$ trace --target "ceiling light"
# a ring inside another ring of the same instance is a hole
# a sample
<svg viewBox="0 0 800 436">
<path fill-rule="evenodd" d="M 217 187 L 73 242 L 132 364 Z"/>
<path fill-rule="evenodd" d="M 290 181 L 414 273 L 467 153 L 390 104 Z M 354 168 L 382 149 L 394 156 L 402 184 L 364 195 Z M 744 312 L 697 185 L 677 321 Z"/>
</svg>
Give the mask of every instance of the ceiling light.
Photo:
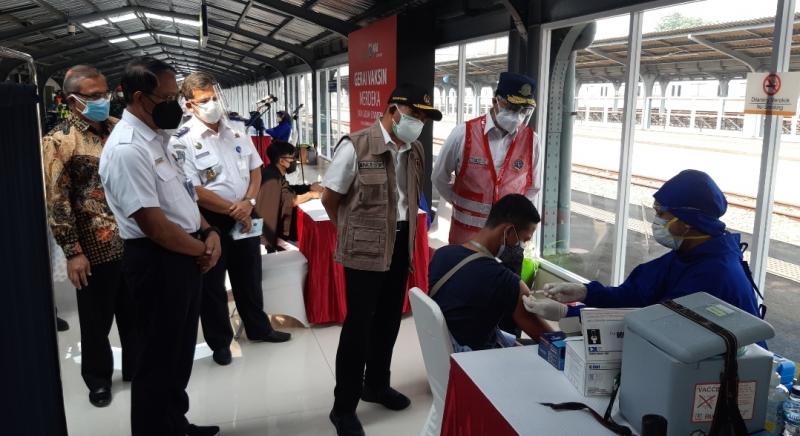
<svg viewBox="0 0 800 436">
<path fill-rule="evenodd" d="M 109 42 L 112 43 L 120 43 L 125 42 L 129 40 L 127 37 L 117 37 L 119 38 L 110 39 Z"/>
<path fill-rule="evenodd" d="M 181 37 L 179 39 L 184 42 L 190 42 L 194 43 L 199 44 L 199 40 L 193 38 Z"/>
<path fill-rule="evenodd" d="M 150 37 L 150 34 L 146 32 L 142 33 L 131 35 L 128 37 L 132 40 L 136 40 L 148 37 Z"/>
<path fill-rule="evenodd" d="M 109 24 L 106 20 L 106 19 L 102 18 L 104 19 L 100 19 L 88 22 L 81 23 L 82 26 L 86 28 L 91 28 L 103 25 L 105 25 Z"/>
<path fill-rule="evenodd" d="M 175 35 L 167 34 L 163 33 L 159 33 L 158 36 L 160 37 L 164 37 L 174 39 L 180 39 L 180 37 Z"/>
<path fill-rule="evenodd" d="M 191 20 L 179 18 L 174 18 L 174 22 L 177 24 L 183 24 L 196 27 L 200 27 L 201 24 L 200 24 L 199 20 Z"/>
<path fill-rule="evenodd" d="M 109 20 L 113 23 L 132 20 L 137 19 L 137 18 L 136 14 L 135 14 L 131 12 L 131 13 L 109 17 Z"/>
<path fill-rule="evenodd" d="M 162 15 L 150 13 L 149 12 L 144 15 L 148 18 L 157 20 L 168 21 L 172 22 L 173 18 L 169 16 Z"/>
</svg>

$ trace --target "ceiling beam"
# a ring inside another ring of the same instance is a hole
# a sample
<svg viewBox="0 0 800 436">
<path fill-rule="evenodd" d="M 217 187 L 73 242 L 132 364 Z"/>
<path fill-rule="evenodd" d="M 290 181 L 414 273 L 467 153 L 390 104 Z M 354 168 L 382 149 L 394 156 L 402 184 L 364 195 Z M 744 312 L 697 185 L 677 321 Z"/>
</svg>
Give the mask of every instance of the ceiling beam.
<svg viewBox="0 0 800 436">
<path fill-rule="evenodd" d="M 223 67 L 217 66 L 216 67 L 209 65 L 208 61 L 203 60 L 199 60 L 190 56 L 164 51 L 153 55 L 154 58 L 167 57 L 162 61 L 169 63 L 180 62 L 187 65 L 193 64 L 195 69 L 213 71 L 215 75 L 222 76 L 239 80 L 249 80 L 251 74 L 255 74 L 255 71 L 250 71 L 242 72 L 238 70 L 227 70 Z M 118 70 L 123 71 L 126 65 L 117 65 L 103 72 L 108 76 L 116 74 Z"/>
<path fill-rule="evenodd" d="M 12 30 L 0 33 L 0 41 L 11 39 L 15 40 L 36 34 L 54 27 L 64 26 L 70 23 L 76 23 L 92 21 L 112 15 L 121 15 L 126 13 L 136 11 L 131 7 L 123 7 L 115 9 L 88 14 L 81 15 L 67 18 L 63 18 L 64 14 L 59 13 L 62 17 L 62 19 L 36 24 L 19 29 Z M 161 12 L 166 14 L 166 11 Z"/>
<path fill-rule="evenodd" d="M 749 68 L 752 72 L 756 72 L 760 67 L 760 62 L 756 59 L 721 44 L 712 42 L 701 36 L 689 34 L 688 39 L 727 56 L 740 62 Z"/>
<path fill-rule="evenodd" d="M 337 19 L 328 15 L 313 11 L 311 8 L 298 6 L 279 0 L 252 0 L 257 4 L 266 6 L 279 12 L 302 20 L 313 24 L 331 31 L 344 37 L 348 37 L 348 34 L 360 28 L 358 25 Z"/>
<path fill-rule="evenodd" d="M 264 36 L 248 31 L 240 29 L 237 30 L 234 26 L 215 20 L 209 19 L 209 26 L 222 30 L 240 35 L 280 49 L 290 53 L 297 57 L 309 65 L 313 65 L 315 58 L 313 52 L 299 45 Z"/>
<path fill-rule="evenodd" d="M 285 76 L 287 67 L 283 62 L 268 58 L 258 54 L 233 47 L 224 46 L 209 40 L 206 47 L 213 47 L 222 50 L 226 50 L 232 53 L 240 55 L 266 64 L 273 68 Z"/>
</svg>

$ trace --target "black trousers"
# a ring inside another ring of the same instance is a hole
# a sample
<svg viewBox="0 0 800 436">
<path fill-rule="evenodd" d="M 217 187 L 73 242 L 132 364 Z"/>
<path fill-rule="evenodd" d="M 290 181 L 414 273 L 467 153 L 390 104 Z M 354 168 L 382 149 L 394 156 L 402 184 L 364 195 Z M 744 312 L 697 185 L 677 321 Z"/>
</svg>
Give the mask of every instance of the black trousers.
<svg viewBox="0 0 800 436">
<path fill-rule="evenodd" d="M 396 232 L 395 246 L 390 270 L 385 272 L 375 272 L 345 268 L 347 314 L 342 329 L 336 357 L 336 380 L 334 409 L 340 413 L 350 413 L 355 412 L 364 384 L 377 391 L 387 388 L 390 383 L 390 369 L 393 350 L 399 330 L 409 270 L 408 230 L 406 226 L 404 230 Z"/>
<path fill-rule="evenodd" d="M 212 350 L 229 348 L 233 338 L 233 333 L 228 308 L 227 292 L 225 284 L 225 274 L 228 273 L 238 313 L 243 323 L 247 336 L 252 339 L 269 334 L 273 329 L 263 308 L 261 251 L 260 253 L 260 238 L 248 238 L 235 241 L 229 234 L 235 223 L 230 217 L 201 209 L 204 216 L 210 225 L 218 227 L 221 231 L 222 253 L 217 265 L 205 274 L 203 285 L 203 294 L 201 310 L 201 321 L 205 340 Z"/>
<path fill-rule="evenodd" d="M 136 359 L 136 336 L 133 321 L 134 307 L 131 293 L 125 283 L 122 272 L 122 259 L 91 266 L 92 275 L 88 277 L 88 285 L 76 291 L 80 327 L 81 349 L 81 374 L 88 388 L 92 390 L 104 387 L 110 387 L 114 368 L 112 349 L 108 338 L 115 316 L 122 349 L 122 372 L 123 380 L 130 381 L 133 375 Z"/>
<path fill-rule="evenodd" d="M 133 436 L 185 436 L 188 423 L 185 415 L 189 408 L 189 398 L 185 390 L 188 384 L 192 369 L 197 333 L 202 285 L 202 274 L 194 258 L 166 250 L 147 239 L 126 240 L 123 267 L 126 281 L 132 292 L 136 308 L 135 323 L 137 329 L 140 353 L 133 379 L 131 393 L 131 424 Z"/>
</svg>

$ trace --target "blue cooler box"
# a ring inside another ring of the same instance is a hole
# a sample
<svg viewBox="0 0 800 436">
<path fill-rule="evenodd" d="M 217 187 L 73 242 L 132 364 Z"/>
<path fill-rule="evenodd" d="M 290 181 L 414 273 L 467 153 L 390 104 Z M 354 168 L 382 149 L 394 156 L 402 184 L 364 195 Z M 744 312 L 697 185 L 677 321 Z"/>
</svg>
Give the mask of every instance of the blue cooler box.
<svg viewBox="0 0 800 436">
<path fill-rule="evenodd" d="M 720 374 L 724 365 L 725 344 L 719 336 L 659 304 L 634 311 L 625 316 L 625 328 L 619 401 L 620 411 L 636 430 L 641 433 L 641 416 L 648 414 L 658 414 L 668 419 L 668 436 L 684 436 L 692 434 L 708 434 L 718 395 Z M 763 427 L 772 366 L 772 354 L 754 343 L 774 337 L 774 330 L 768 323 L 712 296 L 701 292 L 674 300 L 733 333 L 737 338 L 738 345 L 739 407 L 749 432 L 759 431 Z"/>
</svg>

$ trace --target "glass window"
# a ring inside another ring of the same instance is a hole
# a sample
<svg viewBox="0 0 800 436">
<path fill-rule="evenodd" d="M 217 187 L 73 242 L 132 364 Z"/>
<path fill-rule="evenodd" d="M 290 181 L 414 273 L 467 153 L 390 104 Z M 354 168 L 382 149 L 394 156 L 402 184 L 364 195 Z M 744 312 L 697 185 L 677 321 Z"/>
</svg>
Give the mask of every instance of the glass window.
<svg viewBox="0 0 800 436">
<path fill-rule="evenodd" d="M 776 337 L 769 342 L 770 349 L 794 361 L 800 361 L 800 335 L 797 328 L 797 315 L 800 311 L 800 301 L 797 296 L 800 291 L 800 197 L 796 187 L 800 185 L 800 137 L 798 133 L 798 114 L 784 118 L 777 167 L 773 209 L 771 216 L 770 241 L 766 281 L 763 291 L 768 309 L 766 318 L 777 331 Z M 800 71 L 800 54 L 792 51 L 790 71 Z M 796 3 L 795 15 L 800 12 L 800 3 Z M 771 33 L 772 27 L 762 31 Z"/>
<path fill-rule="evenodd" d="M 757 5 L 741 0 L 708 0 L 683 5 L 646 11 L 643 16 L 643 36 L 640 69 L 642 91 L 637 102 L 637 129 L 635 133 L 631 166 L 632 177 L 625 272 L 629 272 L 639 264 L 664 254 L 668 251 L 653 239 L 651 230 L 653 194 L 664 182 L 685 169 L 696 169 L 708 173 L 727 196 L 730 205 L 722 219 L 730 232 L 741 234 L 743 242 L 751 242 L 755 216 L 755 199 L 758 189 L 761 149 L 761 116 L 744 114 L 744 87 L 740 85 L 749 70 L 747 65 L 716 50 L 711 46 L 733 49 L 766 63 L 771 56 L 771 43 L 762 44 L 759 37 L 750 32 L 739 32 L 719 25 L 726 23 L 774 19 L 777 0 L 768 0 Z M 691 56 L 666 47 L 665 41 L 683 38 Z M 696 34 L 700 44 L 689 39 L 688 34 Z M 753 42 L 758 43 L 758 49 L 750 48 Z M 660 94 L 655 97 L 656 83 Z M 753 32 L 764 31 L 754 27 Z M 708 20 L 713 15 L 714 23 Z"/>
<path fill-rule="evenodd" d="M 338 86 L 339 114 L 340 125 L 339 130 L 341 135 L 350 134 L 350 117 L 349 94 L 349 65 L 345 65 L 338 68 Z"/>
<path fill-rule="evenodd" d="M 466 44 L 465 54 L 466 62 L 466 80 L 464 102 L 465 120 L 471 119 L 486 113 L 492 104 L 491 100 L 496 89 L 500 72 L 507 71 L 508 57 L 508 36 L 500 37 Z"/>
<path fill-rule="evenodd" d="M 457 100 L 459 81 L 459 46 L 456 45 L 435 50 L 435 82 L 434 103 L 443 113 L 443 119 L 439 122 L 433 123 L 433 156 L 437 156 L 445 140 L 457 123 L 458 118 L 457 109 Z"/>
<path fill-rule="evenodd" d="M 547 176 L 543 190 L 543 225 L 540 231 L 542 240 L 541 252 L 545 259 L 586 278 L 608 283 L 611 278 L 612 257 L 614 250 L 614 226 L 616 222 L 618 168 L 621 145 L 624 98 L 625 69 L 622 64 L 627 59 L 629 14 L 581 24 L 569 28 L 553 29 L 552 34 L 553 46 L 549 84 L 547 141 L 541 141 L 546 155 L 544 174 L 557 174 L 557 178 Z M 612 97 L 601 97 L 598 89 L 610 80 L 614 91 Z M 584 118 L 587 105 L 591 116 Z"/>
<path fill-rule="evenodd" d="M 319 70 L 317 73 L 317 85 L 318 105 L 318 131 L 321 156 L 332 158 L 332 152 L 330 144 L 330 120 L 328 84 L 328 70 Z"/>
<path fill-rule="evenodd" d="M 302 142 L 311 144 L 316 142 L 314 137 L 313 139 L 313 120 L 314 110 L 313 99 L 312 78 L 311 73 L 305 73 L 301 78 L 301 84 L 300 88 L 303 96 L 302 99 L 303 107 L 300 112 L 299 118 L 299 122 L 301 126 L 301 131 L 303 134 L 303 138 Z"/>
</svg>

